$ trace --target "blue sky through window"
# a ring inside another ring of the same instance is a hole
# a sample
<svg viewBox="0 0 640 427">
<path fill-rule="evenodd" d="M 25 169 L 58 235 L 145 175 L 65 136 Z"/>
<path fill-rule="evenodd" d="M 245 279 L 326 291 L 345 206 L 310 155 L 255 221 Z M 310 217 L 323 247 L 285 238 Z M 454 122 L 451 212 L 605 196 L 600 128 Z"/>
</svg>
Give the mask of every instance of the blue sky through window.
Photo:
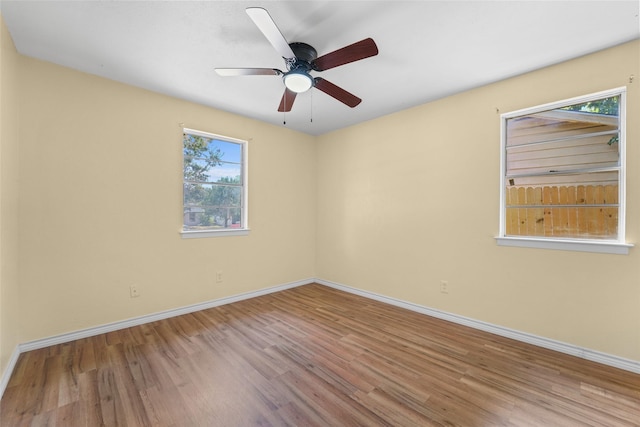
<svg viewBox="0 0 640 427">
<path fill-rule="evenodd" d="M 208 148 L 210 152 L 215 153 L 216 149 L 220 149 L 220 152 L 224 154 L 221 159 L 223 162 L 241 163 L 241 158 L 242 154 L 241 152 L 242 148 L 240 144 L 224 141 L 214 139 L 209 141 Z"/>
<path fill-rule="evenodd" d="M 206 159 L 209 153 L 215 154 L 219 149 L 221 164 L 209 168 L 206 172 L 207 179 L 203 182 L 217 183 L 225 181 L 232 181 L 242 175 L 241 165 L 242 159 L 242 145 L 240 144 L 221 140 L 204 138 L 208 141 L 207 148 L 207 152 L 202 153 L 200 158 L 192 158 L 191 163 L 202 166 L 204 170 L 207 164 Z"/>
</svg>

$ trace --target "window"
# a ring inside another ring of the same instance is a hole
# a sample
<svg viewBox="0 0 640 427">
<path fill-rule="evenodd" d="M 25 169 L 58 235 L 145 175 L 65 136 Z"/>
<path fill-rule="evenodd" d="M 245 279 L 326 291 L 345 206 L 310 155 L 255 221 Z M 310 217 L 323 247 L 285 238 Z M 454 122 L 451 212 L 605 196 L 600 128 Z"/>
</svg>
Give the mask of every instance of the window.
<svg viewBox="0 0 640 427">
<path fill-rule="evenodd" d="M 183 237 L 209 237 L 213 236 L 247 234 L 247 173 L 246 168 L 247 142 L 231 138 L 189 129 L 183 129 Z"/>
<path fill-rule="evenodd" d="M 624 242 L 624 217 L 625 89 L 618 89 L 502 115 L 501 206 L 499 245 L 524 246 L 615 253 L 627 253 L 630 246 Z"/>
</svg>

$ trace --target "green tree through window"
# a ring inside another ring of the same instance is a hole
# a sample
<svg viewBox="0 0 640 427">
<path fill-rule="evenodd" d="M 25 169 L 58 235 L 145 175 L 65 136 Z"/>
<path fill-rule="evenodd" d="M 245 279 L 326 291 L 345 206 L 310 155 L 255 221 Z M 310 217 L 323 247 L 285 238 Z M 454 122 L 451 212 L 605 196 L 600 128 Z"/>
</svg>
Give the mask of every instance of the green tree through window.
<svg viewBox="0 0 640 427">
<path fill-rule="evenodd" d="M 569 106 L 562 108 L 563 110 L 572 111 L 576 111 L 614 116 L 619 116 L 619 104 L 620 96 L 615 96 L 602 99 Z"/>
<path fill-rule="evenodd" d="M 213 231 L 218 230 L 244 228 L 243 214 L 245 194 L 245 184 L 243 180 L 243 167 L 244 143 L 206 133 L 186 130 L 183 135 L 184 197 L 184 217 L 183 230 L 188 231 Z"/>
</svg>

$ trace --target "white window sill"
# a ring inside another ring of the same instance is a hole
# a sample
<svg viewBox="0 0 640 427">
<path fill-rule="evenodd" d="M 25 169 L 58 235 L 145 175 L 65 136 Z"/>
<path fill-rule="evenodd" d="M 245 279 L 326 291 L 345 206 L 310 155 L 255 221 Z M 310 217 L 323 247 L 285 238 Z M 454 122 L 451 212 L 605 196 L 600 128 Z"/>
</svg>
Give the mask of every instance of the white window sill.
<svg viewBox="0 0 640 427">
<path fill-rule="evenodd" d="M 548 239 L 524 237 L 496 237 L 497 245 L 502 246 L 520 247 L 575 251 L 598 253 L 615 254 L 628 255 L 629 251 L 634 245 L 615 241 L 570 240 Z"/>
<path fill-rule="evenodd" d="M 226 229 L 222 230 L 217 230 L 195 231 L 180 231 L 181 236 L 183 239 L 202 238 L 222 237 L 233 236 L 244 236 L 249 235 L 250 229 Z"/>
</svg>

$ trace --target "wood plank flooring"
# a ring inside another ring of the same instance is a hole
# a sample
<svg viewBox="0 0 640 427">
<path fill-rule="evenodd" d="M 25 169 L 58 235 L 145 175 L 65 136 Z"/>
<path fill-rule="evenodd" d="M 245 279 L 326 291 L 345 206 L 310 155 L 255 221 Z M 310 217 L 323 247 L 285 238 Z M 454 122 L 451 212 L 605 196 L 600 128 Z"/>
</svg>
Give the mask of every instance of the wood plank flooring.
<svg viewBox="0 0 640 427">
<path fill-rule="evenodd" d="M 4 426 L 438 426 L 640 426 L 640 375 L 612 368 L 460 326 L 316 284 L 312 284 L 248 300 L 22 354 L 0 404 L 0 424 Z"/>
</svg>

